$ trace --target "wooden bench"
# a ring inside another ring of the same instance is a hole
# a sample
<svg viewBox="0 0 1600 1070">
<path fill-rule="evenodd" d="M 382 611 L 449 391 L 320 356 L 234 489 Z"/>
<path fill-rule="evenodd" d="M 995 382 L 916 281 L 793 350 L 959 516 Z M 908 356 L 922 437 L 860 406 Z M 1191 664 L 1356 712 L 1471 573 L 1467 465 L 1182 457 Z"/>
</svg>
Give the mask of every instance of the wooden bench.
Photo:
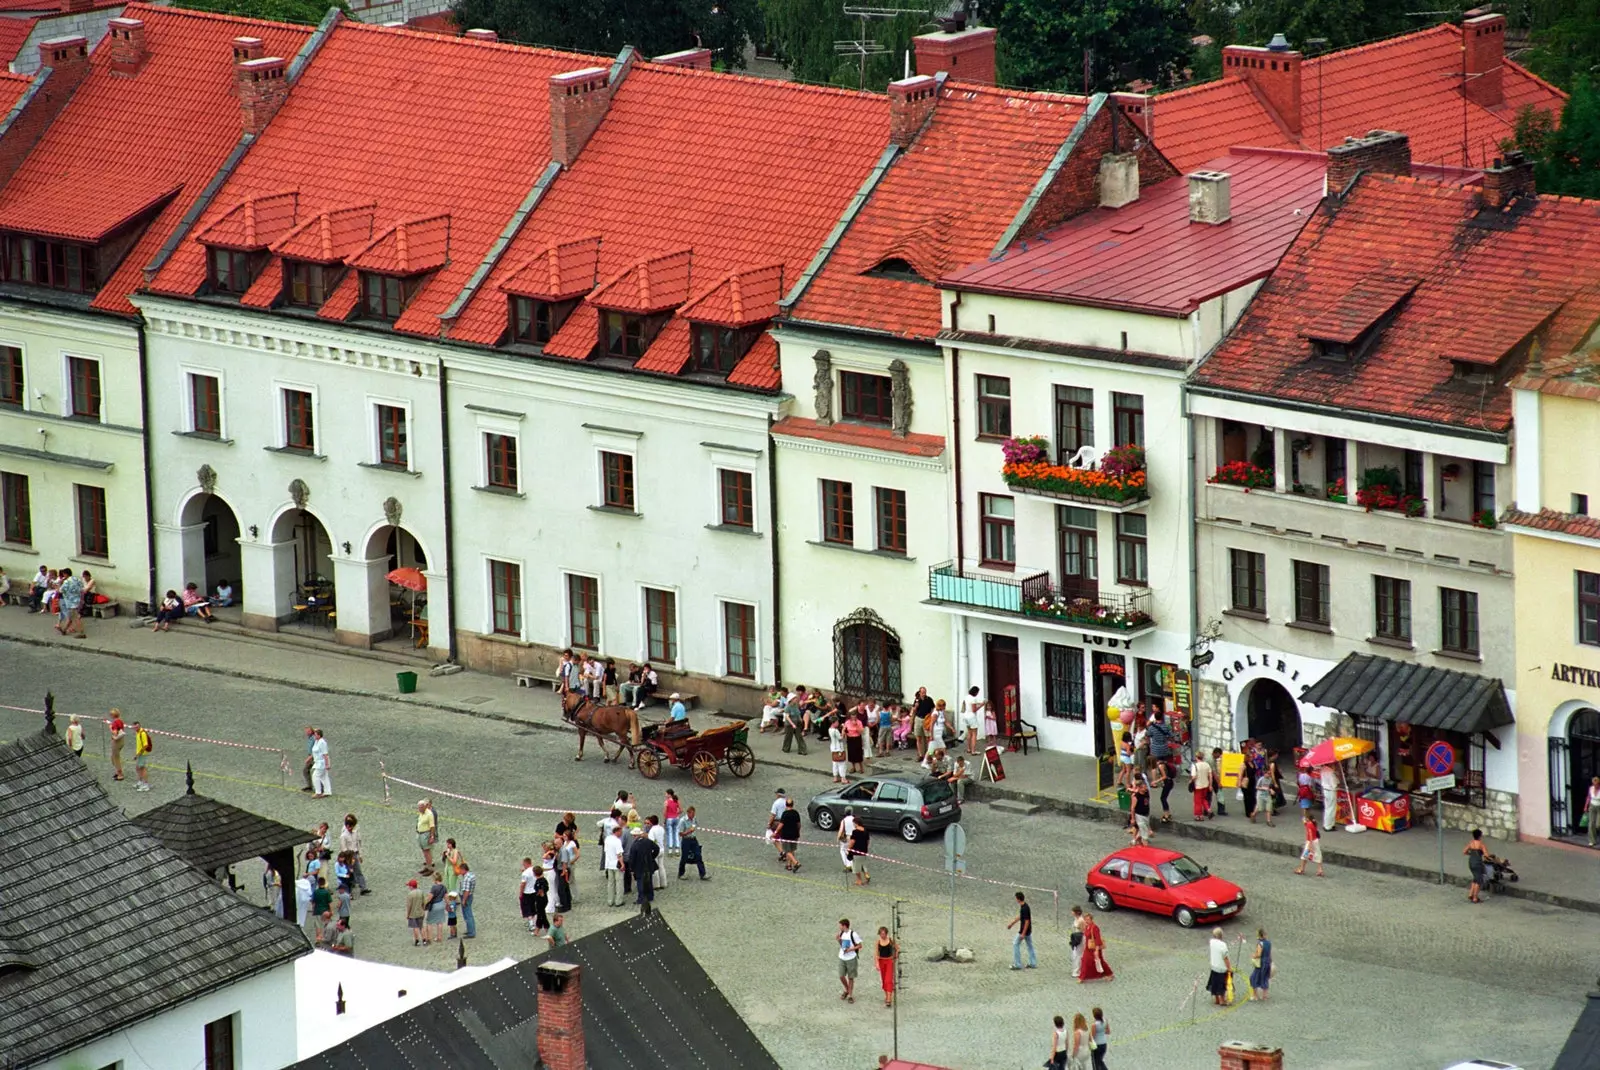
<svg viewBox="0 0 1600 1070">
<path fill-rule="evenodd" d="M 516 671 L 511 674 L 519 688 L 531 688 L 537 683 L 548 683 L 552 690 L 558 690 L 557 680 L 552 676 L 536 672 Z"/>
<path fill-rule="evenodd" d="M 695 710 L 698 705 L 698 694 L 680 692 L 677 699 L 682 702 L 687 710 Z M 653 700 L 670 709 L 672 702 L 671 696 L 673 692 L 663 692 L 659 690 L 652 696 Z"/>
<path fill-rule="evenodd" d="M 106 602 L 94 604 L 90 608 L 90 615 L 96 619 L 106 619 L 118 617 L 120 610 L 120 603 L 114 599 Z"/>
</svg>

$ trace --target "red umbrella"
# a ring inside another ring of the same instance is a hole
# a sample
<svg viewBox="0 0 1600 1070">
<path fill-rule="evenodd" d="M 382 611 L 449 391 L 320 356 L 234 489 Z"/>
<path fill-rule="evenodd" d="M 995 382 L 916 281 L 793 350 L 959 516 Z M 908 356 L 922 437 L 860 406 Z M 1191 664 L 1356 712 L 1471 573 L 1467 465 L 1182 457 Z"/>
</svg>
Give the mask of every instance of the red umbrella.
<svg viewBox="0 0 1600 1070">
<path fill-rule="evenodd" d="M 427 591 L 427 580 L 420 570 L 410 567 L 403 567 L 391 571 L 387 574 L 387 578 L 390 583 L 415 592 Z"/>
</svg>

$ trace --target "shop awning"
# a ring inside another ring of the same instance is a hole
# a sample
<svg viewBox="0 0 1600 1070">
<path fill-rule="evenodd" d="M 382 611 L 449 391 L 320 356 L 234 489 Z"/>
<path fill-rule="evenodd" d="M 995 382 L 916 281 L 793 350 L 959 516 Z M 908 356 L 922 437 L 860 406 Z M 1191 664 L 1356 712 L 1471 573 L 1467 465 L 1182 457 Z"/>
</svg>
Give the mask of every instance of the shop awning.
<svg viewBox="0 0 1600 1070">
<path fill-rule="evenodd" d="M 1398 722 L 1468 734 L 1489 732 L 1514 722 L 1501 680 L 1459 671 L 1421 666 L 1369 654 L 1351 653 L 1300 697 L 1302 702 L 1333 708 L 1355 717 L 1376 721 Z"/>
</svg>

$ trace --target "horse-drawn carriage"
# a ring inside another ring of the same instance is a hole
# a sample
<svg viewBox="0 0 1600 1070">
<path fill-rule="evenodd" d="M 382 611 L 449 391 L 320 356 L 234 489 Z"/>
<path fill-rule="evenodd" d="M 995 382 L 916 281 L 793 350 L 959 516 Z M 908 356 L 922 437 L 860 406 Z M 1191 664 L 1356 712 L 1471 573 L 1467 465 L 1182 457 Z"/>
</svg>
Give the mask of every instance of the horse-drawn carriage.
<svg viewBox="0 0 1600 1070">
<path fill-rule="evenodd" d="M 748 742 L 748 728 L 744 720 L 721 724 L 708 730 L 696 731 L 685 722 L 669 722 L 639 726 L 637 712 L 627 706 L 603 705 L 574 691 L 562 697 L 563 717 L 579 731 L 579 750 L 576 760 L 582 760 L 585 738 L 594 735 L 606 762 L 616 762 L 626 750 L 630 765 L 652 780 L 658 777 L 663 763 L 689 770 L 695 782 L 703 787 L 716 786 L 719 764 L 741 779 L 752 775 L 756 763 Z M 614 757 L 607 749 L 608 744 L 618 747 Z"/>
</svg>

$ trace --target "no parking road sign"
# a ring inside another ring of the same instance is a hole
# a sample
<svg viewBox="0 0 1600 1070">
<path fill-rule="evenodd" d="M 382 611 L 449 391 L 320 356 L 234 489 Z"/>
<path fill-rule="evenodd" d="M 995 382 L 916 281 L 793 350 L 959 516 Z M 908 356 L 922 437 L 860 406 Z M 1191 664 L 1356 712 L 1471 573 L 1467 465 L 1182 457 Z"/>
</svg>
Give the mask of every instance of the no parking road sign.
<svg viewBox="0 0 1600 1070">
<path fill-rule="evenodd" d="M 1442 741 L 1437 741 L 1428 748 L 1425 758 L 1425 763 L 1428 770 L 1436 776 L 1442 776 L 1452 772 L 1455 764 L 1455 751 L 1450 743 Z"/>
</svg>

